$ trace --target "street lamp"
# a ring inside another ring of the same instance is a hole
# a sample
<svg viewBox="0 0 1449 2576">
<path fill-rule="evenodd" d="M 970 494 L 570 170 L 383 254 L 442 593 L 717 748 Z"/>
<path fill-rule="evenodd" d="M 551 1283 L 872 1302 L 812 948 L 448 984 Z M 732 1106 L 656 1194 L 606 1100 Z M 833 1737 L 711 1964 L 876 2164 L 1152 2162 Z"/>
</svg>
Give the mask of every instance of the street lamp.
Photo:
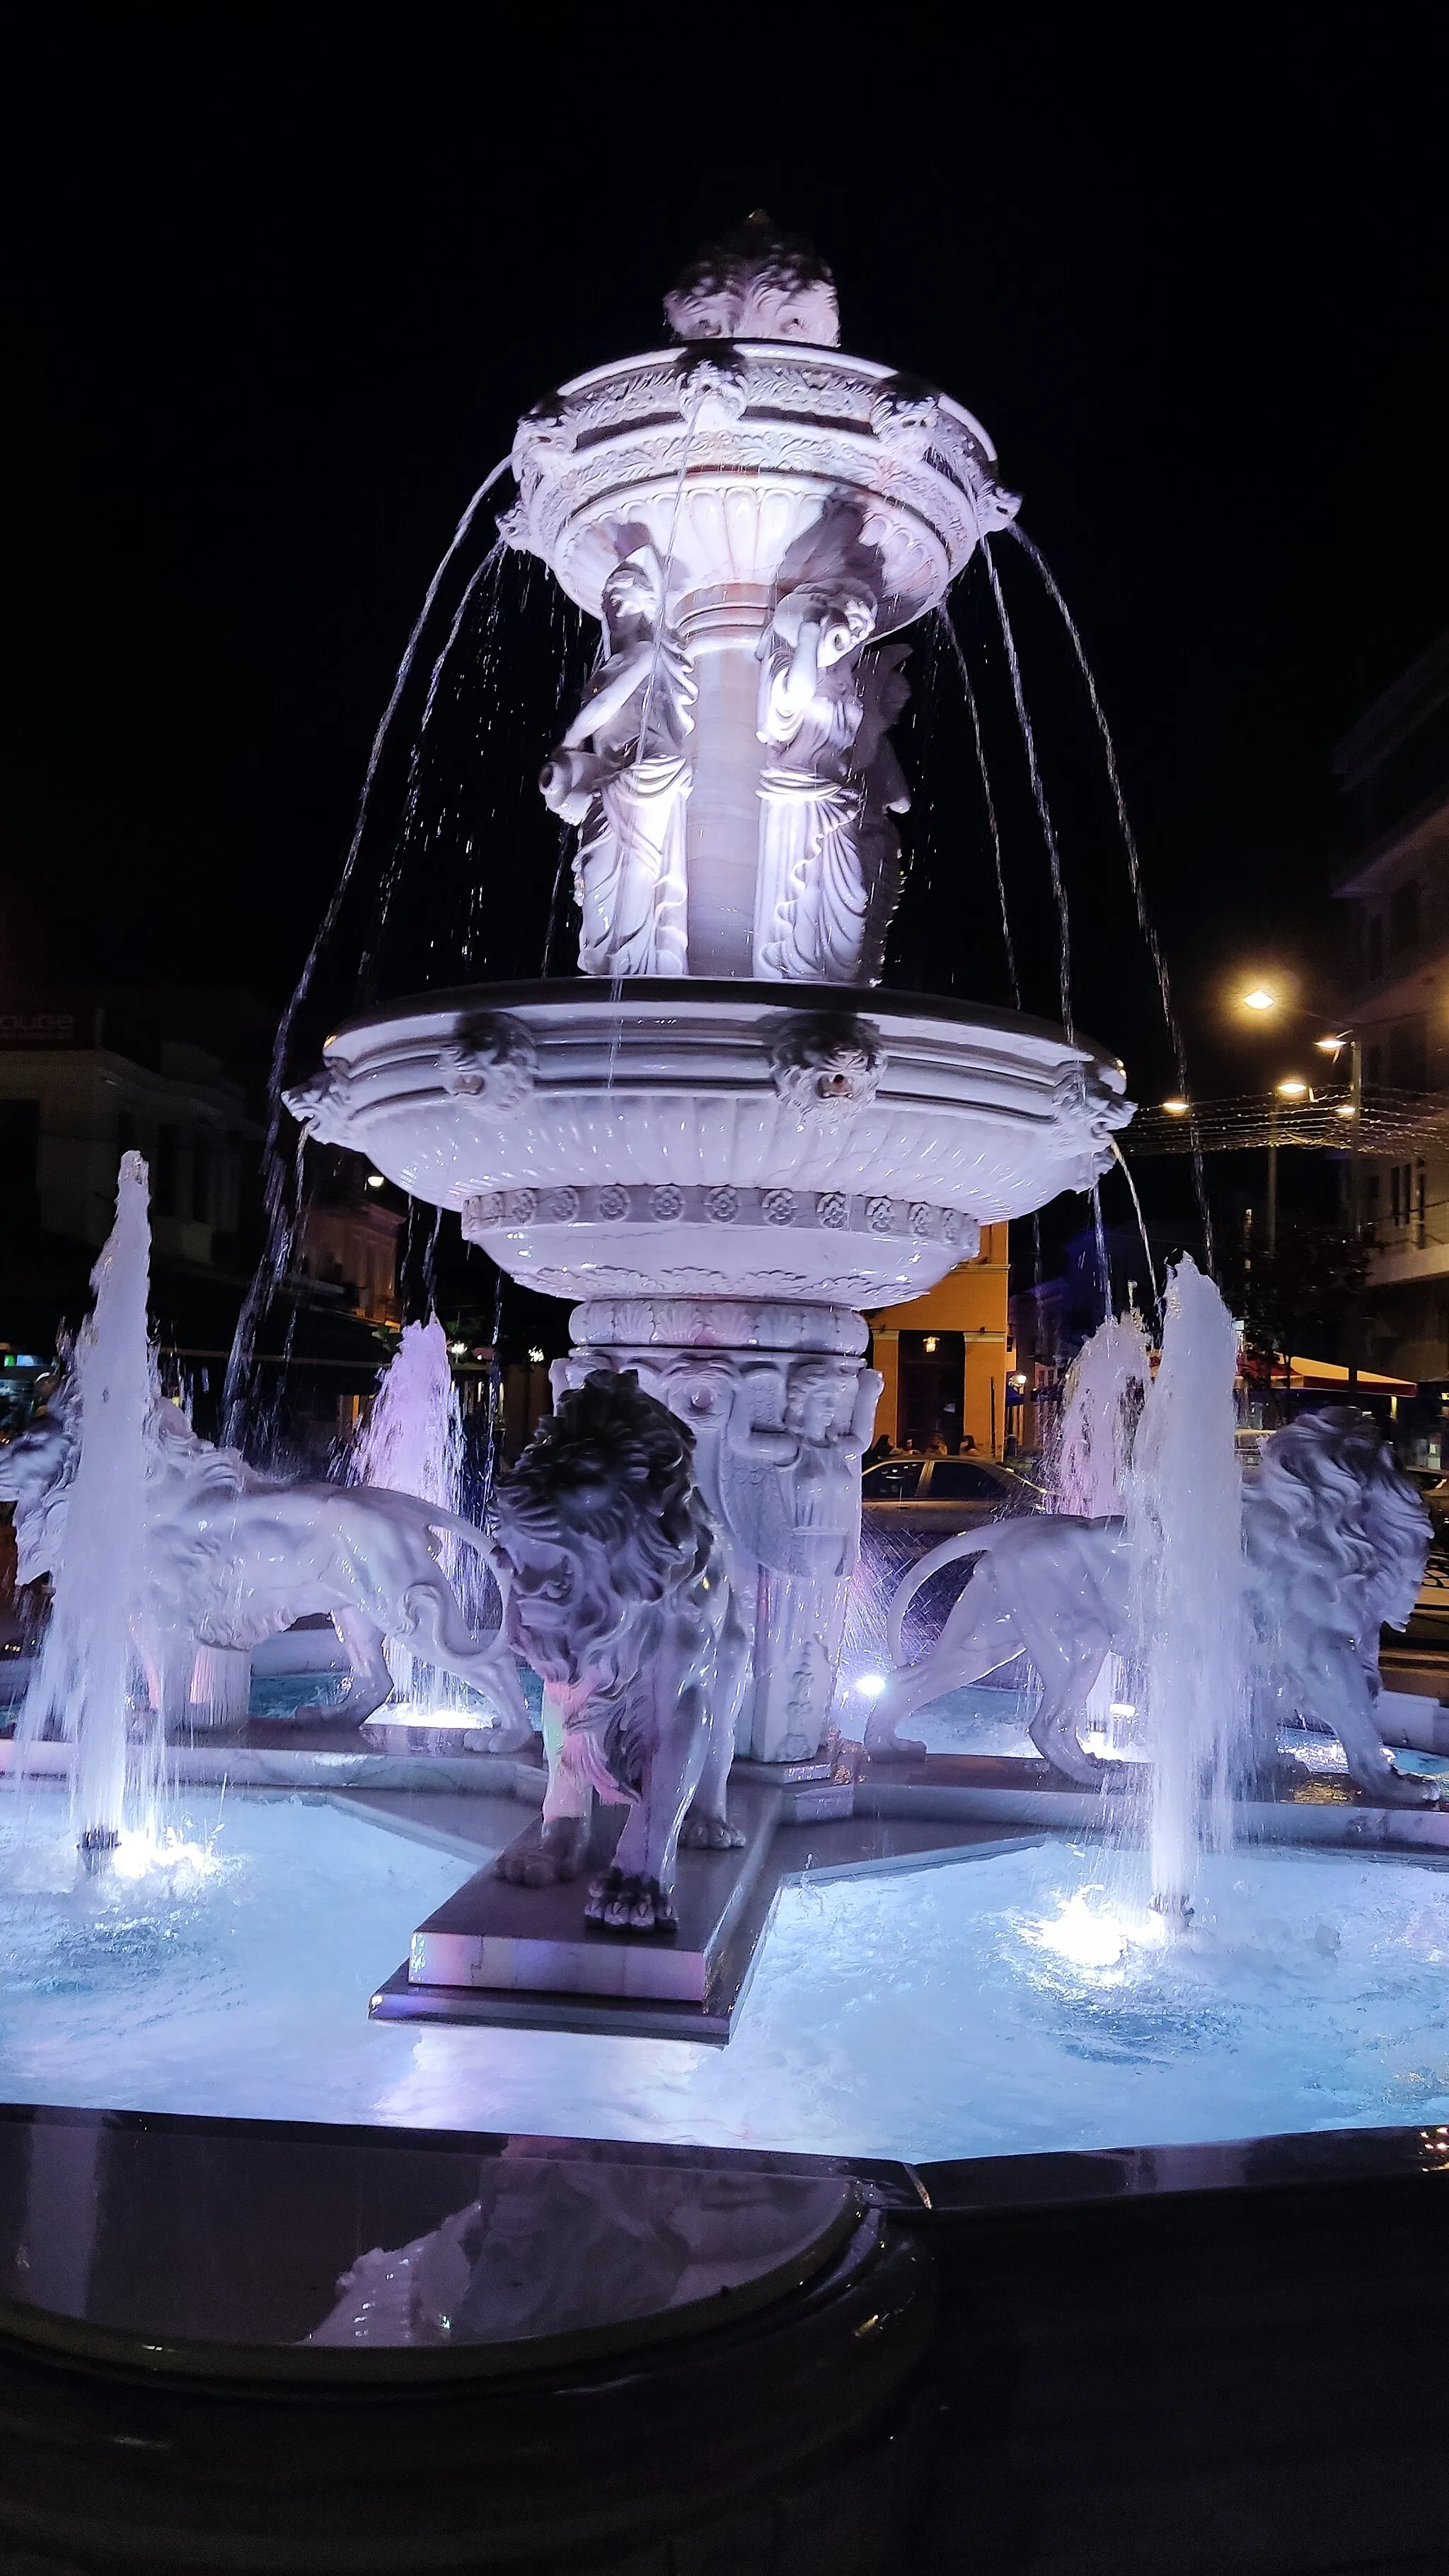
<svg viewBox="0 0 1449 2576">
<path fill-rule="evenodd" d="M 1361 1192 L 1359 1163 L 1363 1100 L 1361 1041 L 1352 1030 L 1322 1034 L 1314 1043 L 1317 1050 L 1336 1060 L 1347 1049 L 1349 1057 L 1350 1097 L 1337 1105 L 1335 1114 L 1353 1129 L 1349 1154 L 1349 1222 L 1351 1238 L 1356 1247 L 1361 1239 Z M 1242 1007 L 1259 1015 L 1281 1011 L 1285 1017 L 1301 1020 L 1315 1016 L 1299 1008 L 1287 1006 L 1261 982 L 1239 996 Z M 1351 1392 L 1357 1389 L 1360 1316 L 1356 1303 L 1349 1322 L 1348 1386 Z M 1276 1142 L 1269 1142 L 1269 1249 L 1274 1249 L 1276 1234 Z M 1282 1096 L 1302 1096 L 1289 1093 L 1283 1083 L 1277 1087 Z"/>
</svg>

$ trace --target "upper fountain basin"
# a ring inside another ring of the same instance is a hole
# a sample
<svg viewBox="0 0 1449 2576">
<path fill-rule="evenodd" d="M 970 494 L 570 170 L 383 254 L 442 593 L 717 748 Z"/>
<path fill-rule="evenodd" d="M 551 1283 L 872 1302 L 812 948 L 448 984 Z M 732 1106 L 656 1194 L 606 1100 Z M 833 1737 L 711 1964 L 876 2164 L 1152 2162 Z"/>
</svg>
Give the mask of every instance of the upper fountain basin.
<svg viewBox="0 0 1449 2576">
<path fill-rule="evenodd" d="M 516 1279 L 555 1296 L 736 1296 L 877 1306 L 920 1294 L 978 1249 L 980 1225 L 1032 1211 L 1066 1189 L 1085 1189 L 1108 1165 L 1112 1133 L 1131 1118 L 1122 1065 L 1090 1042 L 1021 1016 L 962 1003 L 832 987 L 635 979 L 613 988 L 589 980 L 475 987 L 412 999 L 346 1023 L 327 1043 L 320 1071 L 286 1098 L 317 1139 L 361 1151 L 411 1195 L 459 1211 L 464 1231 Z"/>
<path fill-rule="evenodd" d="M 996 482 L 996 452 L 982 424 L 952 399 L 877 362 L 788 341 L 710 340 L 613 362 L 576 378 L 543 400 L 520 422 L 512 456 L 519 499 L 498 521 L 507 542 L 542 556 L 569 594 L 592 615 L 600 615 L 602 583 L 619 561 L 618 527 L 629 526 L 670 565 L 670 602 L 701 598 L 700 615 L 707 619 L 711 592 L 767 603 L 790 547 L 818 521 L 827 494 L 858 504 L 863 542 L 877 551 L 885 581 L 875 633 L 882 636 L 936 605 L 981 538 L 1014 516 L 1019 500 Z"/>
</svg>

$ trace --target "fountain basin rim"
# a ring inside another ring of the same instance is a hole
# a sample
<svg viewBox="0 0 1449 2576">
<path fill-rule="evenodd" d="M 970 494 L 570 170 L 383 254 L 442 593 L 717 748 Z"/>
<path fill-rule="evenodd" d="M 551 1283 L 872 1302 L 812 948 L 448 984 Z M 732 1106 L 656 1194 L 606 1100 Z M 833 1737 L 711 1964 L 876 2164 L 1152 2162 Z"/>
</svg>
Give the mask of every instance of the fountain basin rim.
<svg viewBox="0 0 1449 2576">
<path fill-rule="evenodd" d="M 428 988 L 346 1016 L 324 1042 L 324 1057 L 340 1049 L 348 1038 L 431 1013 L 490 1013 L 561 1004 L 621 1011 L 647 1001 L 665 1018 L 672 1007 L 703 1003 L 742 1005 L 748 1000 L 762 1013 L 773 1011 L 783 1019 L 802 1014 L 943 1023 L 1034 1040 L 1081 1061 L 1112 1091 L 1124 1095 L 1128 1076 L 1121 1058 L 1080 1029 L 1070 1036 L 1060 1024 L 1006 1007 L 945 996 L 923 995 L 891 987 L 779 982 L 763 978 L 624 978 L 617 986 L 604 978 L 577 976 Z"/>
<path fill-rule="evenodd" d="M 897 382 L 909 373 L 887 362 L 858 355 L 837 346 L 793 340 L 768 340 L 743 336 L 736 339 L 684 342 L 632 353 L 571 377 L 552 390 L 562 399 L 647 367 L 669 368 L 676 374 L 703 363 L 726 364 L 731 353 L 775 363 L 797 357 L 843 375 L 853 374 L 883 383 Z M 998 452 L 985 426 L 965 405 L 928 379 L 911 377 L 923 396 L 934 399 L 981 447 L 987 462 L 998 462 Z"/>
<path fill-rule="evenodd" d="M 583 979 L 441 990 L 349 1020 L 327 1040 L 319 1069 L 285 1098 L 320 1141 L 367 1153 L 377 1169 L 417 1198 L 459 1210 L 466 1235 L 516 1278 L 557 1297 L 749 1297 L 866 1309 L 917 1296 L 979 1248 L 979 1227 L 1026 1213 L 1069 1188 L 1084 1189 L 1109 1165 L 1112 1132 L 1132 1117 L 1121 1062 L 1024 1015 L 858 987 L 737 979 Z"/>
<path fill-rule="evenodd" d="M 656 2348 L 714 2335 L 818 2285 L 829 2294 L 831 2268 L 844 2263 L 856 2271 L 882 2253 L 887 2217 L 847 2172 L 840 2174 L 836 2208 L 809 2241 L 742 2283 L 718 2288 L 679 2305 L 612 2322 L 514 2339 L 441 2345 L 233 2343 L 100 2324 L 59 2311 L 0 2296 L 0 2350 L 47 2356 L 109 2378 L 334 2388 L 413 2387 L 508 2381 L 585 2370 L 609 2360 L 639 2363 Z M 269 2122 L 221 2122 L 222 2128 L 267 2130 Z M 413 2133 L 400 2131 L 399 2145 L 411 2145 Z"/>
</svg>

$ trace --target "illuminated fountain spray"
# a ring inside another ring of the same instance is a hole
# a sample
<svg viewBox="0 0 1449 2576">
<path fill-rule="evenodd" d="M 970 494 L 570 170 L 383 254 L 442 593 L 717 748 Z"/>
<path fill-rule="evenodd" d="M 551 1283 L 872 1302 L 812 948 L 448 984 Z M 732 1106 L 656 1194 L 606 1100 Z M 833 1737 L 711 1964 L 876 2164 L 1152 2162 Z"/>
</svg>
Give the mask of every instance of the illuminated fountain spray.
<svg viewBox="0 0 1449 2576">
<path fill-rule="evenodd" d="M 127 1787 L 128 1713 L 137 1666 L 131 1623 L 146 1580 L 147 1426 L 157 1394 L 147 1320 L 150 1242 L 147 1165 L 138 1153 L 121 1158 L 114 1225 L 91 1276 L 96 1305 L 76 1340 L 66 1420 L 76 1447 L 66 1494 L 64 1544 L 55 1569 L 52 1613 L 39 1668 L 28 1696 L 22 1731 L 33 1738 L 53 1716 L 62 1719 L 76 1743 L 72 1801 L 80 1848 L 90 1867 L 100 1866 L 120 1841 Z"/>
<path fill-rule="evenodd" d="M 1136 1691 L 1152 1758 L 1149 1843 L 1153 1905 L 1167 1917 L 1189 1913 L 1200 1853 L 1229 1841 L 1234 1767 L 1247 1729 L 1241 1479 L 1235 1448 L 1236 1328 L 1215 1286 L 1186 1256 L 1169 1279 L 1159 1370 L 1147 1396 L 1125 1483 L 1127 1531 L 1132 1548 L 1138 1645 Z"/>
<path fill-rule="evenodd" d="M 1128 1468 L 1151 1374 L 1147 1338 L 1140 1318 L 1134 1312 L 1120 1318 L 1108 1317 L 1084 1345 L 1068 1375 L 1051 1479 L 1055 1511 L 1092 1520 L 1106 1518 L 1123 1512 Z M 1129 1709 L 1125 1672 L 1119 1657 L 1110 1656 L 1088 1697 L 1084 1737 L 1096 1737 L 1112 1752 L 1121 1751 L 1123 1730 L 1130 1730 L 1136 1709 Z"/>
<path fill-rule="evenodd" d="M 348 1481 L 417 1496 L 457 1515 L 461 1510 L 463 1447 L 461 1412 L 451 1371 L 445 1329 L 437 1317 L 404 1326 L 399 1346 L 382 1379 L 370 1416 L 355 1438 L 348 1462 Z M 460 1703 L 461 1687 L 413 1654 L 406 1645 L 390 1640 L 385 1650 L 397 1695 L 415 1709 L 440 1709 Z M 472 1565 L 459 1565 L 457 1544 L 444 1538 L 439 1545 L 443 1563 L 455 1586 L 472 1573 Z"/>
</svg>

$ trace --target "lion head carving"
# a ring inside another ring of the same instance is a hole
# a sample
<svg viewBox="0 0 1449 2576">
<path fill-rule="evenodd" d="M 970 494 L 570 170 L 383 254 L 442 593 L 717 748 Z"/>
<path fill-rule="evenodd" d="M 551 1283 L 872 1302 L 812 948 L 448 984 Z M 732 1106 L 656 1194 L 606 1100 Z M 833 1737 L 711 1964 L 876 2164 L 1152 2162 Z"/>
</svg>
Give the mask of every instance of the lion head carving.
<svg viewBox="0 0 1449 2576">
<path fill-rule="evenodd" d="M 827 1124 L 839 1123 L 875 1099 L 885 1058 L 877 1026 L 846 1012 L 809 1012 L 793 1014 L 776 1030 L 769 1052 L 771 1079 L 779 1101 L 803 1123 L 811 1119 Z"/>
<path fill-rule="evenodd" d="M 493 1524 L 494 1552 L 508 1578 L 507 1634 L 545 1680 L 574 1683 L 610 1641 L 621 1638 L 640 1610 L 687 1586 L 702 1568 L 712 1536 L 695 1492 L 692 1470 L 693 1434 L 668 1409 L 641 1390 L 635 1371 L 597 1371 L 562 1397 L 496 1491 Z"/>
</svg>

